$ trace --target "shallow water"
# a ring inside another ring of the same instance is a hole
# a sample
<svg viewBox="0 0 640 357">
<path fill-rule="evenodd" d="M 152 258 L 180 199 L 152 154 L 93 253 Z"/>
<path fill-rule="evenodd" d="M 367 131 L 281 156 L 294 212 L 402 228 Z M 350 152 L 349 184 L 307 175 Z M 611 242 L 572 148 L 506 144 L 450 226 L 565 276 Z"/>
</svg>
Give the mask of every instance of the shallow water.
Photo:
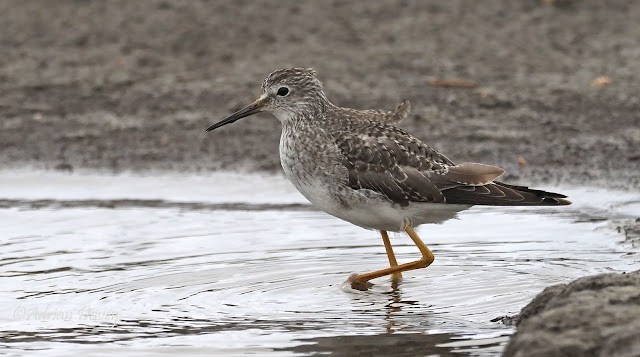
<svg viewBox="0 0 640 357">
<path fill-rule="evenodd" d="M 13 355 L 53 355 L 124 353 L 128 355 L 308 355 L 332 352 L 336 355 L 428 355 L 432 354 L 487 355 L 500 353 L 513 329 L 491 319 L 516 313 L 546 286 L 594 273 L 638 270 L 638 251 L 613 229 L 612 220 L 640 215 L 640 194 L 586 189 L 559 188 L 570 195 L 575 205 L 556 208 L 473 208 L 441 226 L 421 226 L 417 231 L 434 252 L 437 260 L 429 268 L 406 273 L 402 282 L 396 285 L 381 277 L 368 292 L 353 291 L 342 286 L 349 274 L 381 268 L 389 265 L 378 233 L 364 230 L 313 210 L 285 179 L 279 176 L 216 174 L 207 176 L 66 174 L 22 171 L 0 173 L 0 351 Z M 400 261 L 416 259 L 419 253 L 406 236 L 398 234 L 392 241 Z"/>
</svg>

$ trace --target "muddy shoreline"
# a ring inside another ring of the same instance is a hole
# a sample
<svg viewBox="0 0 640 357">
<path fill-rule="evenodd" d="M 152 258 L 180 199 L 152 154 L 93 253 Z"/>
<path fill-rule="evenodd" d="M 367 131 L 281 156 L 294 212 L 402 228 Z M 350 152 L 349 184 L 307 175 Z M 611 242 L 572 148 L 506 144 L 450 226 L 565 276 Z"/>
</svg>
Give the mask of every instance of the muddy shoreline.
<svg viewBox="0 0 640 357">
<path fill-rule="evenodd" d="M 265 75 L 277 68 L 294 65 L 316 67 L 331 101 L 339 105 L 357 108 L 393 109 L 404 99 L 411 100 L 412 114 L 400 125 L 456 161 L 485 162 L 505 167 L 507 183 L 598 186 L 636 191 L 640 189 L 640 50 L 640 3 L 624 1 L 430 1 L 380 1 L 368 3 L 290 2 L 269 3 L 234 1 L 203 2 L 129 1 L 95 2 L 58 1 L 47 2 L 0 1 L 0 47 L 0 165 L 4 168 L 30 167 L 66 171 L 89 169 L 118 172 L 163 170 L 205 172 L 217 170 L 279 171 L 278 144 L 280 125 L 267 115 L 240 122 L 214 134 L 204 134 L 205 127 L 253 100 Z M 622 223 L 619 229 L 634 234 L 640 231 L 637 219 Z M 463 89 L 438 85 L 443 80 L 463 80 Z M 637 299 L 624 302 L 637 305 Z"/>
<path fill-rule="evenodd" d="M 377 2 L 373 4 L 321 4 L 302 2 L 265 6 L 251 2 L 181 3 L 155 1 L 133 4 L 125 1 L 96 4 L 61 1 L 44 7 L 36 2 L 5 1 L 0 4 L 4 29 L 0 35 L 3 53 L 0 63 L 0 165 L 54 169 L 90 168 L 117 171 L 158 169 L 200 171 L 223 169 L 280 171 L 278 153 L 279 123 L 266 115 L 241 122 L 218 133 L 204 134 L 206 126 L 254 99 L 264 76 L 276 68 L 293 65 L 316 67 L 332 102 L 348 107 L 392 109 L 404 99 L 411 100 L 413 111 L 401 126 L 457 161 L 477 161 L 500 165 L 508 171 L 505 180 L 524 183 L 583 184 L 635 190 L 640 187 L 640 99 L 635 88 L 639 81 L 640 4 L 626 2 L 568 1 L 551 6 L 540 1 L 508 2 Z M 462 79 L 477 82 L 476 88 L 450 88 L 432 85 L 435 79 Z M 603 75 L 611 82 L 592 82 Z M 364 31 L 374 23 L 377 31 Z"/>
</svg>

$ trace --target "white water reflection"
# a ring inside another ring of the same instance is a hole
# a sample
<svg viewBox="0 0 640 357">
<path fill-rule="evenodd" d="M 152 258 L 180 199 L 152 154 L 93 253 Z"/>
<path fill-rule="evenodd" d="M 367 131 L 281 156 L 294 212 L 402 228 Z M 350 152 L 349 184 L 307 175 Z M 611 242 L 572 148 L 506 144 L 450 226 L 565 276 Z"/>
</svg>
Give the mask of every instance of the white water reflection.
<svg viewBox="0 0 640 357">
<path fill-rule="evenodd" d="M 581 189 L 561 189 L 570 193 L 574 206 L 544 209 L 474 208 L 461 214 L 461 218 L 436 226 L 421 226 L 418 231 L 437 257 L 429 268 L 407 273 L 398 287 L 381 278 L 369 292 L 347 292 L 339 287 L 350 274 L 384 267 L 388 264 L 380 236 L 299 205 L 292 209 L 274 209 L 269 205 L 253 210 L 171 206 L 171 202 L 276 204 L 303 203 L 303 199 L 279 176 L 217 174 L 210 180 L 199 176 L 72 175 L 4 172 L 0 174 L 0 200 L 6 201 L 0 212 L 0 347 L 18 356 L 28 350 L 45 355 L 94 354 L 126 351 L 127 355 L 165 354 L 308 354 L 332 351 L 344 354 L 376 347 L 379 352 L 391 347 L 395 353 L 443 353 L 480 354 L 498 352 L 512 329 L 489 320 L 501 315 L 514 314 L 546 286 L 594 273 L 637 270 L 638 253 L 610 225 L 610 219 L 637 215 L 638 195 Z M 400 261 L 412 260 L 419 254 L 409 239 L 400 234 L 392 240 Z M 70 208 L 36 201 L 45 199 L 81 200 Z M 99 202 L 116 199 L 137 199 L 135 203 L 106 208 Z M 145 199 L 169 202 L 157 208 L 145 207 Z M 257 187 L 262 189 L 259 194 L 250 192 Z"/>
</svg>

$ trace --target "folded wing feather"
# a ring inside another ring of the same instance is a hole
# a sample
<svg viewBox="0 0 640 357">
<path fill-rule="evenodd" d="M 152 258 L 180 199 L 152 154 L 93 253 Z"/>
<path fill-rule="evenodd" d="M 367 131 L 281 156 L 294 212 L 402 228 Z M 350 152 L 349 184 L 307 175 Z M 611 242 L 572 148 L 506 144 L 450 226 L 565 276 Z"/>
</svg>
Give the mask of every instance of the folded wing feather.
<svg viewBox="0 0 640 357">
<path fill-rule="evenodd" d="M 351 188 L 357 190 L 370 190 L 383 195 L 395 203 L 405 206 L 412 202 L 446 203 L 472 205 L 561 205 L 570 203 L 561 195 L 520 186 L 507 185 L 493 180 L 504 174 L 504 170 L 495 166 L 468 162 L 456 164 L 432 148 L 398 128 L 379 123 L 370 122 L 368 126 L 362 126 L 355 134 L 353 128 L 337 137 L 336 143 L 344 156 L 343 164 L 348 169 L 348 183 Z"/>
</svg>

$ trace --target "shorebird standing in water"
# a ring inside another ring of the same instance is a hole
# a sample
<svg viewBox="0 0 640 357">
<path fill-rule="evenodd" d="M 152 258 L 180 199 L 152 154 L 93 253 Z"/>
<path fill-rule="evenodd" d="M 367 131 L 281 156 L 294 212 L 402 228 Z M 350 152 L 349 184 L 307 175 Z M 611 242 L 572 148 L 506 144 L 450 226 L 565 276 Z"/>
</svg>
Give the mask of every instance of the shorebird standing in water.
<svg viewBox="0 0 640 357">
<path fill-rule="evenodd" d="M 369 280 L 388 275 L 400 280 L 402 272 L 429 266 L 434 260 L 434 255 L 414 231 L 415 227 L 427 223 L 440 223 L 455 217 L 457 213 L 474 205 L 517 206 L 550 206 L 570 204 L 565 195 L 506 184 L 495 180 L 505 172 L 500 167 L 468 162 L 457 164 L 405 131 L 390 124 L 398 122 L 408 115 L 411 106 L 406 102 L 392 112 L 373 110 L 359 110 L 335 106 L 327 98 L 313 69 L 289 68 L 275 71 L 264 80 L 260 97 L 251 104 L 208 128 L 210 131 L 259 112 L 270 112 L 281 122 L 280 157 L 282 166 L 287 177 L 301 193 L 316 207 L 334 216 L 361 227 L 380 231 L 391 267 L 371 272 L 353 275 L 348 279 L 354 289 L 367 289 Z M 387 232 L 405 230 L 423 255 L 419 260 L 403 264 L 397 263 Z"/>
</svg>

